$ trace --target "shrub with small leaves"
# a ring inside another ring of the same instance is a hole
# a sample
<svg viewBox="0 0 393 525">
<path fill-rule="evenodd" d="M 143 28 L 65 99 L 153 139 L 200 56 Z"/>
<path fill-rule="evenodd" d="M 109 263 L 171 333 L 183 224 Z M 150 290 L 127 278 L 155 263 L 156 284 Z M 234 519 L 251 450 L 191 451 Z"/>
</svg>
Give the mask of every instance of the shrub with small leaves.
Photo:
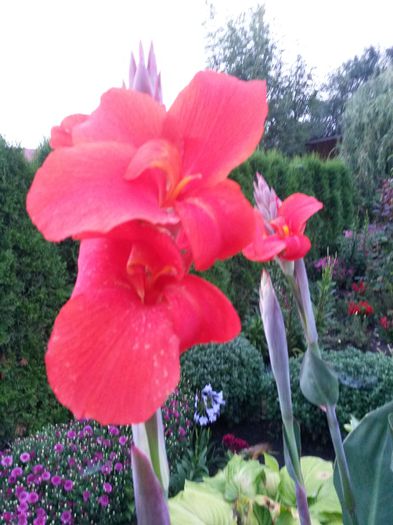
<svg viewBox="0 0 393 525">
<path fill-rule="evenodd" d="M 227 344 L 214 344 L 200 345 L 191 349 L 182 356 L 182 376 L 189 384 L 191 389 L 198 390 L 206 384 L 210 384 L 214 390 L 223 392 L 225 403 L 221 411 L 222 417 L 230 423 L 238 423 L 247 419 L 258 419 L 262 402 L 260 378 L 264 367 L 260 353 L 245 337 L 241 336 Z"/>
<path fill-rule="evenodd" d="M 368 352 L 364 353 L 354 348 L 349 347 L 345 350 L 323 352 L 323 357 L 336 371 L 340 384 L 340 395 L 337 407 L 337 416 L 342 428 L 350 420 L 352 415 L 359 419 L 365 416 L 370 411 L 391 401 L 393 389 L 393 358 L 384 355 Z M 308 402 L 301 393 L 299 385 L 299 377 L 301 365 L 301 358 L 290 358 L 290 372 L 294 414 L 301 426 L 302 431 L 314 439 L 324 443 L 328 438 L 328 432 L 325 415 L 321 410 Z M 267 401 L 263 408 L 263 418 L 270 421 L 280 421 L 280 414 L 276 388 L 272 374 L 267 372 L 266 378 L 263 382 L 263 399 Z"/>
</svg>

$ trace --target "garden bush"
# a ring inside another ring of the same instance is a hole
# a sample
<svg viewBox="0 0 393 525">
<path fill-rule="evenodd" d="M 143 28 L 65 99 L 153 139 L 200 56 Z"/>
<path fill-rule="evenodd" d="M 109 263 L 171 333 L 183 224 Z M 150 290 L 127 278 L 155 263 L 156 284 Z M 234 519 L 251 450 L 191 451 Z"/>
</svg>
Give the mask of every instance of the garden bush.
<svg viewBox="0 0 393 525">
<path fill-rule="evenodd" d="M 223 391 L 225 406 L 221 409 L 222 417 L 230 424 L 236 424 L 246 420 L 254 420 L 258 418 L 261 410 L 262 391 L 261 378 L 264 366 L 260 352 L 253 347 L 245 337 L 241 336 L 227 344 L 213 344 L 199 345 L 191 349 L 182 356 L 182 376 L 189 384 L 190 388 L 199 391 L 209 382 L 215 391 Z"/>
<path fill-rule="evenodd" d="M 393 359 L 382 354 L 368 352 L 364 353 L 351 347 L 344 350 L 323 352 L 323 357 L 334 369 L 338 376 L 340 384 L 340 395 L 337 407 L 337 416 L 341 426 L 349 422 L 352 414 L 359 420 L 369 412 L 391 401 L 393 389 Z M 308 402 L 301 393 L 299 385 L 299 377 L 302 358 L 290 358 L 290 369 L 294 414 L 301 426 L 302 431 L 315 440 L 326 442 L 329 438 L 325 415 L 321 410 Z M 262 418 L 271 421 L 280 421 L 280 414 L 275 384 L 272 374 L 268 371 L 266 380 L 262 381 L 264 403 L 263 407 Z"/>
<path fill-rule="evenodd" d="M 47 243 L 32 225 L 25 209 L 26 194 L 33 176 L 32 168 L 25 160 L 21 149 L 10 147 L 0 137 L 0 355 L 0 445 L 18 435 L 37 430 L 45 424 L 66 421 L 69 417 L 68 412 L 58 404 L 47 383 L 44 364 L 44 353 L 56 313 L 69 295 L 71 288 L 64 263 L 56 245 Z"/>
</svg>

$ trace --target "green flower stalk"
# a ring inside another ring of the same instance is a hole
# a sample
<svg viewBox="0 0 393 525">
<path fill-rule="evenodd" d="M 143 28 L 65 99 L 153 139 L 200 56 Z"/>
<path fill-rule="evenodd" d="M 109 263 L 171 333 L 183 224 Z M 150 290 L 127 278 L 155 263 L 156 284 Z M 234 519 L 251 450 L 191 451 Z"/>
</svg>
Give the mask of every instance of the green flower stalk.
<svg viewBox="0 0 393 525">
<path fill-rule="evenodd" d="M 274 377 L 276 382 L 283 425 L 283 433 L 284 443 L 287 453 L 285 458 L 288 470 L 295 482 L 297 504 L 301 525 L 310 525 L 311 523 L 307 501 L 307 497 L 301 470 L 299 453 L 296 438 L 292 406 L 289 370 L 289 363 L 287 343 L 283 316 L 276 296 L 268 273 L 263 271 L 261 280 L 260 293 L 260 310 L 269 352 L 270 361 Z"/>
</svg>

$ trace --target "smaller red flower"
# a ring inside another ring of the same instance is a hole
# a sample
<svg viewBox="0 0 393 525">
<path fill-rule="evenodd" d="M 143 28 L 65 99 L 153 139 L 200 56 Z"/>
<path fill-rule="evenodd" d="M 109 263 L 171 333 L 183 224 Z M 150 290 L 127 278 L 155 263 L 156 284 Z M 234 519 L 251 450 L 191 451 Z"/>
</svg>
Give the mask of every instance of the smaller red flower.
<svg viewBox="0 0 393 525">
<path fill-rule="evenodd" d="M 348 305 L 348 315 L 357 315 L 360 313 L 360 309 L 357 303 L 350 301 Z"/>
<path fill-rule="evenodd" d="M 379 323 L 385 330 L 388 330 L 390 326 L 389 320 L 388 320 L 387 316 L 385 316 L 380 318 Z"/>
<path fill-rule="evenodd" d="M 366 290 L 366 286 L 364 282 L 365 281 L 360 281 L 357 283 L 353 283 L 352 286 L 352 290 L 356 293 L 358 293 L 362 295 L 364 294 Z"/>
<path fill-rule="evenodd" d="M 239 452 L 244 449 L 249 447 L 249 443 L 245 440 L 241 438 L 237 438 L 232 434 L 227 434 L 223 436 L 222 442 L 223 446 L 232 452 L 235 453 Z"/>
<path fill-rule="evenodd" d="M 368 316 L 373 314 L 374 312 L 374 310 L 372 306 L 366 301 L 361 301 L 360 300 L 359 305 L 361 312 L 361 314 L 364 315 Z"/>
<path fill-rule="evenodd" d="M 313 197 L 300 193 L 296 193 L 291 195 L 283 201 L 278 198 L 274 191 L 270 189 L 261 175 L 257 174 L 257 181 L 255 185 L 255 198 L 260 217 L 256 228 L 253 242 L 243 250 L 244 256 L 251 260 L 263 262 L 271 260 L 276 256 L 282 259 L 290 261 L 303 258 L 311 248 L 310 240 L 304 233 L 306 225 L 308 219 L 322 208 L 323 204 Z"/>
</svg>

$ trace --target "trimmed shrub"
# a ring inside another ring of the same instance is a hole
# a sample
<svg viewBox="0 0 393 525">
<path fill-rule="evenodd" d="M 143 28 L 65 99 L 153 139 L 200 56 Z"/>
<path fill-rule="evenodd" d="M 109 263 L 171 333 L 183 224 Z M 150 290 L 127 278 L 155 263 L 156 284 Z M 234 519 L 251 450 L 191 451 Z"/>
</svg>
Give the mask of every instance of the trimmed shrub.
<svg viewBox="0 0 393 525">
<path fill-rule="evenodd" d="M 30 222 L 25 209 L 25 197 L 33 176 L 32 168 L 27 164 L 20 149 L 9 147 L 0 137 L 0 322 L 0 444 L 12 439 L 16 435 L 22 435 L 40 428 L 43 424 L 61 422 L 68 419 L 68 412 L 59 405 L 47 384 L 44 363 L 44 353 L 55 316 L 71 291 L 68 281 L 64 263 L 56 245 L 46 242 Z"/>
<path fill-rule="evenodd" d="M 337 407 L 337 416 L 342 428 L 344 424 L 349 422 L 352 414 L 359 420 L 369 412 L 391 401 L 393 389 L 393 358 L 384 355 L 368 352 L 364 353 L 352 347 L 343 350 L 323 352 L 323 356 L 331 365 L 337 373 L 340 383 L 340 395 Z M 290 358 L 290 371 L 294 414 L 301 426 L 302 431 L 314 439 L 326 442 L 330 439 L 324 413 L 305 399 L 301 392 L 299 385 L 299 377 L 302 357 Z M 263 407 L 262 418 L 267 420 L 280 422 L 280 414 L 276 387 L 272 374 L 268 371 L 267 376 L 269 380 L 263 382 L 263 398 L 265 402 Z"/>
<path fill-rule="evenodd" d="M 200 390 L 209 382 L 214 390 L 223 392 L 224 399 L 226 403 L 221 412 L 222 416 L 230 424 L 236 424 L 246 420 L 257 420 L 261 411 L 262 386 L 260 381 L 264 367 L 261 354 L 242 336 L 226 344 L 216 344 L 198 345 L 191 349 L 182 356 L 181 362 L 182 377 L 194 391 Z"/>
</svg>

